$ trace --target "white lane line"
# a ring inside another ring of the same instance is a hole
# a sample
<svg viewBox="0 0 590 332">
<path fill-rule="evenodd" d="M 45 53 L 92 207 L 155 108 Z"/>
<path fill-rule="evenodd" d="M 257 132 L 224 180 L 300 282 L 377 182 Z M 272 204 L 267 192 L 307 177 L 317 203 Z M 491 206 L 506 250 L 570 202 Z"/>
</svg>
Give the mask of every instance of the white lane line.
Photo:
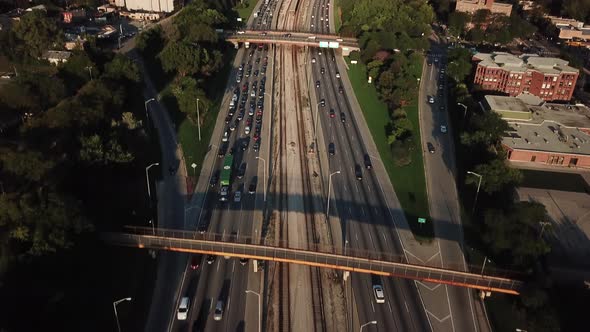
<svg viewBox="0 0 590 332">
<path fill-rule="evenodd" d="M 387 303 L 389 308 L 389 310 L 392 314 L 393 313 L 391 305 L 392 304 L 388 301 Z"/>
<path fill-rule="evenodd" d="M 377 207 L 374 207 L 375 214 L 378 214 L 378 210 Z"/>
<path fill-rule="evenodd" d="M 233 261 L 232 268 L 232 273 L 234 273 L 235 269 L 235 261 Z"/>
<path fill-rule="evenodd" d="M 363 216 L 365 216 L 365 212 L 364 207 L 361 207 L 361 212 Z"/>
<path fill-rule="evenodd" d="M 228 298 L 227 312 L 230 312 L 231 298 L 229 295 Z"/>
<path fill-rule="evenodd" d="M 360 193 L 359 188 L 357 183 L 355 181 L 355 186 L 357 193 L 361 194 Z"/>
<path fill-rule="evenodd" d="M 407 312 L 410 313 L 409 307 L 406 301 L 404 301 L 406 308 Z"/>
<path fill-rule="evenodd" d="M 345 192 L 347 192 L 346 185 L 343 185 L 343 188 Z"/>
<path fill-rule="evenodd" d="M 369 185 L 367 185 L 367 188 L 370 193 L 371 191 L 371 189 Z"/>
<path fill-rule="evenodd" d="M 370 301 L 372 308 L 372 309 L 375 314 L 375 310 L 374 305 L 372 300 L 370 300 Z"/>
<path fill-rule="evenodd" d="M 373 247 L 373 249 L 375 249 L 375 245 L 374 244 L 373 239 L 370 232 L 366 234 L 370 235 L 369 236 Z"/>
<path fill-rule="evenodd" d="M 217 272 L 219 272 L 220 263 L 220 259 L 218 259 L 217 262 Z"/>
<path fill-rule="evenodd" d="M 383 233 L 382 235 L 385 242 L 387 242 L 386 237 L 387 236 Z"/>
<path fill-rule="evenodd" d="M 350 206 L 348 207 L 349 215 L 352 215 L 351 207 Z"/>
</svg>

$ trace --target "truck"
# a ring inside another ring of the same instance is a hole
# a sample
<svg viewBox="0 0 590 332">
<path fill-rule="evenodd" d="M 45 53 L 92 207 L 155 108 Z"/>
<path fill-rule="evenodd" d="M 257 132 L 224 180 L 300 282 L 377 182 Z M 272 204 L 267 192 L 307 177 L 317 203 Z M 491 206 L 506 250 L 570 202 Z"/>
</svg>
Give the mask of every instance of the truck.
<svg viewBox="0 0 590 332">
<path fill-rule="evenodd" d="M 220 190 L 219 201 L 227 201 L 229 197 L 229 190 L 231 182 L 231 174 L 233 166 L 233 155 L 227 155 L 224 160 L 223 168 L 221 172 L 220 179 Z"/>
<path fill-rule="evenodd" d="M 250 42 L 245 42 L 244 44 L 246 49 L 248 49 L 250 46 Z"/>
</svg>

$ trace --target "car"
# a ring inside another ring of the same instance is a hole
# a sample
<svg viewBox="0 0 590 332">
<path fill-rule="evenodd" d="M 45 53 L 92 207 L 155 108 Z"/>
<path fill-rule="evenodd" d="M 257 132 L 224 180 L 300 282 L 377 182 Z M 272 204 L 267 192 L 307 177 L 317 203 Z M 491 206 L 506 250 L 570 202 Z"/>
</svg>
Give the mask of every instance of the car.
<svg viewBox="0 0 590 332">
<path fill-rule="evenodd" d="M 238 189 L 234 194 L 234 202 L 240 202 L 241 200 L 241 193 Z"/>
<path fill-rule="evenodd" d="M 312 58 L 312 63 L 316 63 L 316 58 Z"/>
<path fill-rule="evenodd" d="M 329 113 L 329 117 L 331 118 L 335 118 L 335 113 L 334 109 L 330 109 Z"/>
<path fill-rule="evenodd" d="M 325 107 L 326 104 L 325 99 L 321 99 L 320 102 L 321 107 Z"/>
<path fill-rule="evenodd" d="M 316 86 L 315 84 L 316 88 L 320 88 L 320 81 L 318 81 L 320 80 L 316 81 Z"/>
<path fill-rule="evenodd" d="M 255 141 L 255 143 L 253 145 L 253 149 L 256 153 L 259 150 L 260 146 L 260 141 L 258 140 L 259 141 Z"/>
<path fill-rule="evenodd" d="M 346 116 L 344 112 L 340 112 L 340 118 L 342 123 L 345 123 L 346 121 Z"/>
<path fill-rule="evenodd" d="M 441 104 L 440 109 L 443 113 L 445 110 L 445 106 L 443 105 L 442 106 Z"/>
<path fill-rule="evenodd" d="M 383 289 L 384 288 L 380 285 L 373 285 L 373 290 L 375 298 L 376 303 L 385 303 L 385 295 Z"/>
<path fill-rule="evenodd" d="M 339 94 L 343 94 L 344 91 L 342 86 L 339 86 L 338 90 Z"/>
<path fill-rule="evenodd" d="M 250 94 L 250 97 L 254 98 L 256 95 L 256 91 L 253 89 Z"/>
<path fill-rule="evenodd" d="M 244 116 L 244 112 L 245 113 L 242 109 L 238 114 L 237 118 L 236 119 L 236 127 L 238 124 L 238 122 L 242 120 Z"/>
<path fill-rule="evenodd" d="M 438 57 L 435 57 L 434 60 L 435 63 L 438 63 L 439 61 Z"/>
<path fill-rule="evenodd" d="M 335 56 L 332 56 L 332 62 L 335 62 Z M 327 20 L 327 19 L 326 18 L 326 20 Z"/>
<path fill-rule="evenodd" d="M 293 35 L 290 33 L 288 33 L 283 36 L 285 37 L 290 37 Z"/>
<path fill-rule="evenodd" d="M 357 179 L 358 180 L 362 180 L 362 169 L 359 164 L 355 165 L 355 175 Z"/>
<path fill-rule="evenodd" d="M 325 74 L 325 69 L 323 66 L 320 71 L 320 72 L 322 75 Z"/>
<path fill-rule="evenodd" d="M 329 143 L 328 149 L 329 153 L 329 155 L 335 155 L 335 144 L 333 143 Z"/>
<path fill-rule="evenodd" d="M 236 124 L 235 122 L 231 124 L 229 128 L 230 131 L 234 131 L 236 128 Z"/>
<path fill-rule="evenodd" d="M 249 135 L 250 133 L 250 125 L 246 125 L 244 129 L 244 131 L 245 135 Z"/>
<path fill-rule="evenodd" d="M 439 90 L 443 90 L 444 89 L 444 85 L 442 84 L 439 85 Z"/>
<path fill-rule="evenodd" d="M 261 59 L 259 56 L 255 61 L 256 64 L 260 63 Z"/>
<path fill-rule="evenodd" d="M 190 305 L 190 301 L 189 297 L 182 297 L 178 308 L 177 315 L 177 319 L 180 320 L 185 320 L 187 319 Z"/>
<path fill-rule="evenodd" d="M 266 36 L 267 34 L 267 32 L 263 32 L 259 34 L 262 36 Z"/>
<path fill-rule="evenodd" d="M 430 96 L 428 97 L 428 101 L 430 104 L 434 104 L 435 102 L 434 97 Z"/>
<path fill-rule="evenodd" d="M 214 319 L 215 321 L 219 321 L 222 320 L 224 307 L 223 301 L 219 300 L 218 300 L 215 308 L 214 315 Z"/>
<path fill-rule="evenodd" d="M 239 168 L 237 172 L 237 178 L 240 179 L 245 175 L 247 165 L 246 163 L 242 163 Z"/>
<path fill-rule="evenodd" d="M 224 133 L 222 140 L 222 142 L 227 142 L 229 138 L 230 134 L 230 132 L 226 130 Z"/>
<path fill-rule="evenodd" d="M 193 255 L 191 259 L 191 261 L 190 266 L 191 270 L 195 270 L 199 268 L 201 256 L 199 255 Z"/>
<path fill-rule="evenodd" d="M 427 148 L 428 150 L 431 154 L 435 153 L 435 149 L 434 145 L 430 142 L 427 142 Z"/>
<path fill-rule="evenodd" d="M 246 258 L 240 258 L 239 261 L 241 265 L 246 265 L 248 263 L 248 259 Z"/>
<path fill-rule="evenodd" d="M 213 264 L 215 260 L 215 256 L 213 255 L 208 255 L 207 259 L 207 263 L 209 264 Z"/>
<path fill-rule="evenodd" d="M 208 228 L 208 224 L 206 223 L 202 223 L 198 225 L 198 231 L 200 234 L 204 234 L 207 230 Z"/>
<path fill-rule="evenodd" d="M 257 184 L 257 180 L 256 177 L 253 177 L 253 179 L 250 184 L 248 190 L 249 194 L 254 194 L 256 191 Z"/>
<path fill-rule="evenodd" d="M 370 170 L 371 168 L 372 170 L 372 164 L 369 154 L 364 154 L 364 160 L 365 168 Z"/>
<path fill-rule="evenodd" d="M 228 115 L 227 117 L 226 115 L 225 122 L 227 124 L 231 121 L 232 117 L 233 116 Z"/>
<path fill-rule="evenodd" d="M 318 52 L 318 55 L 322 55 L 322 53 L 320 49 Z"/>
<path fill-rule="evenodd" d="M 242 151 L 243 151 L 247 150 L 249 143 L 250 140 L 249 137 L 246 137 L 241 140 L 241 147 Z"/>
<path fill-rule="evenodd" d="M 432 61 L 430 59 L 427 61 L 427 65 L 430 66 L 432 65 Z"/>
<path fill-rule="evenodd" d="M 220 171 L 218 170 L 214 172 L 215 173 L 211 176 L 210 183 L 210 187 L 215 187 L 217 184 L 219 179 Z"/>
<path fill-rule="evenodd" d="M 341 76 L 339 72 L 336 72 L 336 78 L 341 78 Z"/>
<path fill-rule="evenodd" d="M 228 143 L 226 142 L 224 142 L 220 147 L 218 151 L 218 156 L 219 158 L 223 158 L 227 152 L 228 147 Z"/>
<path fill-rule="evenodd" d="M 440 128 L 441 133 L 447 133 L 447 127 L 445 125 L 441 125 Z"/>
</svg>

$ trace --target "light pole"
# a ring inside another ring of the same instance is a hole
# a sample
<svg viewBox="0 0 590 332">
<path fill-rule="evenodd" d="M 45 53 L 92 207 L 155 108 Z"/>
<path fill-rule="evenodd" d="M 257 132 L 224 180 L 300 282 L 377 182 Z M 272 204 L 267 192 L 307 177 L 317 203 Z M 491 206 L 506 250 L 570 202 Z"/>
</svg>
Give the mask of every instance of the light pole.
<svg viewBox="0 0 590 332">
<path fill-rule="evenodd" d="M 462 103 L 457 103 L 458 106 L 462 106 L 464 108 L 464 112 L 463 123 L 464 124 L 466 116 L 467 108 L 467 106 Z"/>
<path fill-rule="evenodd" d="M 192 163 L 191 166 L 193 169 L 193 178 L 197 177 L 196 176 L 196 169 L 197 165 L 196 163 Z"/>
<path fill-rule="evenodd" d="M 491 262 L 492 261 L 488 260 L 487 256 L 485 256 L 481 271 L 480 275 L 483 277 L 483 275 L 486 264 L 487 261 Z"/>
<path fill-rule="evenodd" d="M 258 156 L 255 158 L 263 161 L 263 172 L 264 190 L 264 200 L 266 203 L 266 160 Z"/>
<path fill-rule="evenodd" d="M 149 119 L 148 111 L 147 106 L 149 102 L 154 101 L 155 101 L 155 98 L 151 98 L 147 100 L 144 103 L 145 110 L 146 114 L 146 121 L 150 120 Z"/>
<path fill-rule="evenodd" d="M 197 98 L 197 115 L 198 133 L 199 141 L 201 141 L 201 134 L 200 121 L 199 104 L 199 98 Z"/>
<path fill-rule="evenodd" d="M 541 224 L 542 227 L 541 230 L 539 237 L 539 239 L 541 239 L 545 228 L 548 225 L 550 225 L 550 222 L 542 221 L 538 223 Z"/>
<path fill-rule="evenodd" d="M 340 174 L 342 172 L 339 170 L 330 174 L 329 177 L 328 191 L 327 204 L 326 215 L 328 219 L 329 217 L 330 197 L 331 193 L 331 180 L 332 176 L 336 174 Z"/>
<path fill-rule="evenodd" d="M 467 174 L 470 174 L 478 177 L 479 179 L 474 203 L 472 209 L 472 215 L 474 213 L 477 201 L 481 183 L 483 176 L 477 173 L 471 171 L 467 171 Z"/>
<path fill-rule="evenodd" d="M 93 80 L 92 73 L 92 66 L 87 66 L 84 68 L 88 69 L 91 81 Z"/>
<path fill-rule="evenodd" d="M 370 321 L 362 325 L 361 326 L 359 331 L 362 332 L 363 328 L 368 325 L 377 325 L 377 321 L 375 320 L 371 321 Z"/>
<path fill-rule="evenodd" d="M 257 296 L 258 298 L 258 314 L 259 318 L 258 327 L 258 331 L 261 332 L 261 323 L 262 325 L 261 316 L 261 309 L 262 311 L 261 304 L 261 299 L 260 294 L 251 290 L 247 290 L 244 292 L 249 293 L 251 293 Z"/>
<path fill-rule="evenodd" d="M 118 331 L 121 332 L 121 330 L 118 315 L 116 306 L 120 303 L 124 301 L 131 301 L 132 299 L 131 297 L 127 297 L 113 302 L 113 306 L 116 319 L 117 327 L 118 327 Z"/>
<path fill-rule="evenodd" d="M 151 219 L 147 222 L 151 225 L 152 229 L 152 233 L 154 237 L 155 235 L 155 227 L 152 219 Z"/>
<path fill-rule="evenodd" d="M 159 165 L 159 163 L 154 163 L 146 167 L 145 171 L 146 173 L 146 181 L 148 193 L 148 196 L 150 199 L 151 202 L 151 193 L 149 179 L 149 169 L 154 166 Z"/>
</svg>

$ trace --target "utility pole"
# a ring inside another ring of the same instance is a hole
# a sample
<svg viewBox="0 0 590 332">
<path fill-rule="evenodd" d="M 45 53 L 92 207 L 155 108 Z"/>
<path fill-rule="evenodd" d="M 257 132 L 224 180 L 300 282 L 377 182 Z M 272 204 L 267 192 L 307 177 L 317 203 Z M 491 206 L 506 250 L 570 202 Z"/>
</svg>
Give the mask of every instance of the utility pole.
<svg viewBox="0 0 590 332">
<path fill-rule="evenodd" d="M 197 116 L 198 132 L 198 136 L 200 142 L 201 140 L 201 134 L 200 121 L 199 104 L 199 98 L 197 98 Z"/>
</svg>

